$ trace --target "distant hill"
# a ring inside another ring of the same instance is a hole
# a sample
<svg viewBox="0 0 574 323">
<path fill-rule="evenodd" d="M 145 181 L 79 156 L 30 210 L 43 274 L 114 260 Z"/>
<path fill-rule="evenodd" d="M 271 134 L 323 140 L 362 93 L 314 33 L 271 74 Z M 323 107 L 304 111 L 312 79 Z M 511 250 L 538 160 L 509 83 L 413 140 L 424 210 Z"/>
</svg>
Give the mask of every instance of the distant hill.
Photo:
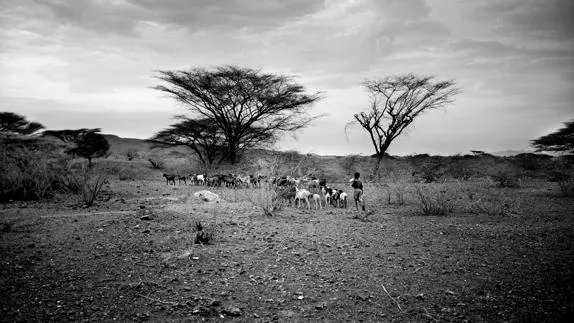
<svg viewBox="0 0 574 323">
<path fill-rule="evenodd" d="M 149 143 L 142 139 L 132 138 L 122 138 L 115 135 L 108 134 L 104 134 L 104 136 L 108 141 L 110 145 L 110 153 L 114 155 L 125 156 L 129 150 L 134 150 L 140 153 L 144 153 L 175 154 L 173 155 L 183 154 L 187 154 L 191 152 L 190 148 L 184 146 L 161 148 L 163 147 L 154 147 L 154 143 Z"/>
<path fill-rule="evenodd" d="M 500 151 L 492 152 L 489 154 L 496 156 L 503 157 L 507 157 L 514 156 L 525 153 L 536 153 L 536 151 L 532 150 L 503 150 L 505 151 Z"/>
</svg>

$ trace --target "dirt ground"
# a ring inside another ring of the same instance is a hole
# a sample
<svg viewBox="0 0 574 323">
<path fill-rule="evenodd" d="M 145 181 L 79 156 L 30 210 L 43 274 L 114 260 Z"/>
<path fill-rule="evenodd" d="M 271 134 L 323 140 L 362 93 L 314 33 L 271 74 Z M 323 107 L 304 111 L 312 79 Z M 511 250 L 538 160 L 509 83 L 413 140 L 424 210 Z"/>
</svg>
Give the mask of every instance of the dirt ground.
<svg viewBox="0 0 574 323">
<path fill-rule="evenodd" d="M 146 321 L 169 322 L 204 321 L 273 322 L 356 322 L 558 322 L 565 321 L 574 314 L 574 200 L 557 196 L 545 188 L 529 191 L 519 213 L 502 216 L 456 213 L 445 217 L 416 215 L 412 200 L 405 205 L 368 205 L 374 211 L 371 222 L 357 220 L 353 209 L 304 210 L 290 207 L 272 216 L 265 216 L 250 204 L 242 201 L 241 194 L 215 189 L 227 202 L 208 204 L 188 196 L 204 188 L 192 186 L 166 186 L 164 182 L 118 182 L 111 184 L 92 208 L 83 208 L 67 203 L 12 203 L 1 205 L 0 250 L 1 321 Z M 208 245 L 194 244 L 197 220 L 209 229 L 217 229 L 214 242 Z"/>
</svg>

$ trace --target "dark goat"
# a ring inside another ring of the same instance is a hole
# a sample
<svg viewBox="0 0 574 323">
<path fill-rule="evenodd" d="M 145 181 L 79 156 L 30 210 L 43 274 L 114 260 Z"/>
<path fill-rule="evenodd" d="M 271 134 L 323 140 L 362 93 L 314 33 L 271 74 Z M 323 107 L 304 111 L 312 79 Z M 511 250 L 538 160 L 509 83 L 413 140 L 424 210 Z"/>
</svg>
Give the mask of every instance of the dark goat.
<svg viewBox="0 0 574 323">
<path fill-rule="evenodd" d="M 170 174 L 163 174 L 163 178 L 164 176 L 166 179 L 166 185 L 169 185 L 171 182 L 173 185 L 177 185 L 175 183 L 176 175 Z"/>
</svg>

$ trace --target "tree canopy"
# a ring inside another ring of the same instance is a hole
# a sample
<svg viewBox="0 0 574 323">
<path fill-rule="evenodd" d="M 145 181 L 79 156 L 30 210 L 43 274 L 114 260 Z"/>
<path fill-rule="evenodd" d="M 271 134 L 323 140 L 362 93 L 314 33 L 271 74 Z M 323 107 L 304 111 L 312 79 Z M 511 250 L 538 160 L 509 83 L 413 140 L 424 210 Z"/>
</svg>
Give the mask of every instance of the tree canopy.
<svg viewBox="0 0 574 323">
<path fill-rule="evenodd" d="M 543 136 L 530 142 L 538 151 L 562 151 L 572 153 L 574 150 L 574 120 L 572 120 L 564 123 L 564 127 L 552 133 Z"/>
<path fill-rule="evenodd" d="M 190 70 L 158 71 L 156 78 L 166 83 L 153 88 L 168 94 L 177 101 L 183 104 L 191 113 L 190 120 L 197 122 L 209 122 L 217 128 L 227 152 L 224 157 L 234 164 L 239 160 L 241 153 L 247 149 L 274 142 L 281 134 L 294 132 L 306 127 L 316 118 L 308 114 L 308 106 L 320 99 L 319 94 L 306 94 L 304 87 L 296 83 L 292 77 L 267 73 L 252 69 L 226 65 L 210 70 L 202 68 L 194 68 Z M 178 128 L 178 132 L 191 129 L 183 124 Z M 168 130 L 176 130 L 172 127 Z"/>
<path fill-rule="evenodd" d="M 225 138 L 220 128 L 211 119 L 191 119 L 181 116 L 177 117 L 183 121 L 173 124 L 168 128 L 157 133 L 148 141 L 163 145 L 182 145 L 190 147 L 197 154 L 204 166 L 208 167 L 221 161 L 224 157 L 226 148 L 225 143 Z"/>
<path fill-rule="evenodd" d="M 378 161 L 373 173 L 377 173 L 380 162 L 387 152 L 392 142 L 425 111 L 442 108 L 453 102 L 453 97 L 461 91 L 454 81 L 434 81 L 434 76 L 416 76 L 412 74 L 406 74 L 378 79 L 367 80 L 362 83 L 371 97 L 370 108 L 365 111 L 354 114 L 354 119 L 347 126 L 358 124 L 368 133 L 375 150 Z"/>
<path fill-rule="evenodd" d="M 45 128 L 43 125 L 37 122 L 31 122 L 27 120 L 24 116 L 11 112 L 0 112 L 0 133 L 28 135 L 32 134 L 40 130 Z"/>
<path fill-rule="evenodd" d="M 73 144 L 73 146 L 67 149 L 65 153 L 85 158 L 87 158 L 90 167 L 92 164 L 92 159 L 102 157 L 108 152 L 110 146 L 106 138 L 101 133 L 101 128 L 89 129 L 83 128 L 76 130 L 52 130 L 44 131 L 42 135 L 47 135 L 55 137 L 67 143 Z"/>
</svg>

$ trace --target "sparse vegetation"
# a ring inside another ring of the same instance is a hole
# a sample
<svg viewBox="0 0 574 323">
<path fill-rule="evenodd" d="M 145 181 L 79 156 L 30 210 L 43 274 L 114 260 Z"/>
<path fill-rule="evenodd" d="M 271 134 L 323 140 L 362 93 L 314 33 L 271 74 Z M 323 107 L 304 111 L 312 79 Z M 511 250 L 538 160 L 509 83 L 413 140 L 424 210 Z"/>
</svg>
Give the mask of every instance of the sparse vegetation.
<svg viewBox="0 0 574 323">
<path fill-rule="evenodd" d="M 449 188 L 445 185 L 426 185 L 420 184 L 415 186 L 416 194 L 418 198 L 418 207 L 423 215 L 447 215 L 453 212 L 454 206 L 453 197 L 449 191 Z"/>
</svg>

